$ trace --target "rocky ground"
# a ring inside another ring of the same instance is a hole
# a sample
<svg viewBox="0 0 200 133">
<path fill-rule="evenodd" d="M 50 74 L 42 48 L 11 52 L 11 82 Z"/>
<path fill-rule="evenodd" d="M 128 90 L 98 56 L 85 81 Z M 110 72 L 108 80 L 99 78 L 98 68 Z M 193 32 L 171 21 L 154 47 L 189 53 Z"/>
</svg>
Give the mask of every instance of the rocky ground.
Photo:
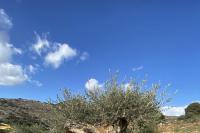
<svg viewBox="0 0 200 133">
<path fill-rule="evenodd" d="M 169 119 L 164 122 L 159 124 L 158 126 L 159 128 L 159 132 L 164 133 L 200 133 L 200 119 L 199 121 L 197 120 L 193 121 L 189 120 L 177 120 L 177 118 L 173 118 L 175 119 Z"/>
</svg>

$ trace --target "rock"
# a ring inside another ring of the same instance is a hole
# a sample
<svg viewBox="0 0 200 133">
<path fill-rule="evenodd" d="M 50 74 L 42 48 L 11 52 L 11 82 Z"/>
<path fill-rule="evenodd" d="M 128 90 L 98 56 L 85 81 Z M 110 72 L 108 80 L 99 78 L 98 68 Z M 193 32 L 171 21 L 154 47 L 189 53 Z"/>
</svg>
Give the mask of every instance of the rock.
<svg viewBox="0 0 200 133">
<path fill-rule="evenodd" d="M 92 125 L 86 124 L 88 125 L 82 124 L 76 124 L 75 126 L 73 122 L 73 124 L 69 124 L 68 121 L 66 125 L 65 123 L 65 127 L 66 133 L 117 133 L 117 131 L 115 130 L 113 126 L 109 125 L 98 126 L 96 127 Z"/>
<path fill-rule="evenodd" d="M 128 125 L 128 123 L 125 118 L 119 118 L 115 121 L 117 122 L 113 125 L 114 124 L 104 124 L 96 126 L 91 125 L 82 123 L 76 123 L 71 121 L 67 121 L 64 126 L 64 128 L 66 131 L 66 133 L 125 133 Z"/>
<path fill-rule="evenodd" d="M 9 125 L 4 123 L 0 123 L 0 132 L 2 133 L 7 132 L 12 130 L 12 127 Z"/>
</svg>

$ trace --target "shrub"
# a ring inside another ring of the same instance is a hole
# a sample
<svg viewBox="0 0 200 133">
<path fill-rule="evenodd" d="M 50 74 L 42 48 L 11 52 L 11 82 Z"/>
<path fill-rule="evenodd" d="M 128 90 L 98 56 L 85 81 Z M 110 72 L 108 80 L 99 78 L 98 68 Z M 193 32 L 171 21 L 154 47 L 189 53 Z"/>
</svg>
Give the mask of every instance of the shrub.
<svg viewBox="0 0 200 133">
<path fill-rule="evenodd" d="M 198 117 L 199 116 L 200 118 L 200 104 L 198 103 L 193 103 L 189 105 L 185 110 L 185 117 L 187 118 Z"/>
<path fill-rule="evenodd" d="M 36 124 L 29 125 L 23 124 L 14 124 L 14 129 L 15 131 L 13 132 L 18 133 L 49 133 L 49 131 L 45 129 L 44 128 L 42 125 Z"/>
<path fill-rule="evenodd" d="M 62 130 L 57 127 L 62 128 L 66 120 L 71 120 L 77 122 L 81 122 L 89 124 L 94 124 L 105 123 L 116 124 L 118 118 L 125 118 L 128 123 L 128 132 L 140 133 L 153 132 L 153 127 L 156 127 L 156 124 L 159 122 L 162 115 L 160 111 L 161 101 L 157 99 L 157 92 L 161 85 L 155 84 L 150 87 L 151 88 L 146 88 L 146 81 L 136 82 L 135 80 L 131 80 L 128 84 L 128 87 L 125 87 L 125 84 L 116 82 L 118 81 L 116 77 L 113 77 L 105 83 L 104 87 L 100 88 L 97 88 L 93 91 L 88 92 L 84 95 L 72 95 L 69 90 L 65 89 L 63 92 L 63 96 L 58 98 L 57 104 L 54 106 L 55 118 L 53 125 L 53 129 Z"/>
<path fill-rule="evenodd" d="M 186 118 L 186 116 L 184 115 L 179 116 L 177 119 L 180 120 L 185 120 Z"/>
</svg>

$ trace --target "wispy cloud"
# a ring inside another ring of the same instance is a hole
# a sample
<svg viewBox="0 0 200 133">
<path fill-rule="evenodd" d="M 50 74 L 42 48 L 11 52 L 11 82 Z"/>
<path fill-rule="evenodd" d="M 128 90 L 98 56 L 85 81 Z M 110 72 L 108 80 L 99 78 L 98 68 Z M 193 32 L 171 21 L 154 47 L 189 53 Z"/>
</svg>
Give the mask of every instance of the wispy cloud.
<svg viewBox="0 0 200 133">
<path fill-rule="evenodd" d="M 138 66 L 140 67 L 136 67 L 132 68 L 133 73 L 134 72 L 139 71 L 144 69 L 144 67 L 142 66 Z"/>
<path fill-rule="evenodd" d="M 39 36 L 35 31 L 36 38 L 36 42 L 32 45 L 31 49 L 39 55 L 41 55 L 41 53 L 47 50 L 48 47 L 49 49 L 50 43 L 47 39 L 47 35 L 49 34 L 45 33 L 41 36 L 43 37 Z"/>
<path fill-rule="evenodd" d="M 5 30 L 3 31 L 8 30 L 11 28 L 12 28 L 13 24 L 9 16 L 5 13 L 4 9 L 0 9 L 0 30 Z"/>
<path fill-rule="evenodd" d="M 39 70 L 39 65 L 37 64 L 33 64 L 35 65 L 29 64 L 31 65 L 26 66 L 25 70 L 27 74 L 28 72 L 31 76 L 32 75 L 36 74 Z"/>
<path fill-rule="evenodd" d="M 40 87 L 44 85 L 40 82 L 41 81 L 31 79 L 30 77 L 28 80 L 28 82 L 34 85 Z"/>
<path fill-rule="evenodd" d="M 80 60 L 83 61 L 87 60 L 89 57 L 89 53 L 87 52 L 83 52 L 80 56 Z"/>
<path fill-rule="evenodd" d="M 37 64 L 31 65 L 31 64 L 25 67 L 25 72 L 28 76 L 27 82 L 28 81 L 30 83 L 39 87 L 43 86 L 43 84 L 39 81 L 32 78 L 32 77 L 40 71 L 41 71 L 40 67 L 41 66 Z"/>
</svg>

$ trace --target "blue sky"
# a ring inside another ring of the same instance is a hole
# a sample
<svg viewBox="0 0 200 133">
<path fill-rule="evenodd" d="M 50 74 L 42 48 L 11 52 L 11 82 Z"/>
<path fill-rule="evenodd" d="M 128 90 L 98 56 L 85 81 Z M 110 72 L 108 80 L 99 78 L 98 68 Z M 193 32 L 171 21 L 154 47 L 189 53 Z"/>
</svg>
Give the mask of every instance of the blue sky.
<svg viewBox="0 0 200 133">
<path fill-rule="evenodd" d="M 18 97 L 45 101 L 49 98 L 55 98 L 60 89 L 65 87 L 70 88 L 75 92 L 82 92 L 86 89 L 85 85 L 88 80 L 94 85 L 98 85 L 104 82 L 109 76 L 109 71 L 113 72 L 119 71 L 121 78 L 132 76 L 139 78 L 147 76 L 148 82 L 152 83 L 160 81 L 164 86 L 168 83 L 172 84 L 169 91 L 171 94 L 178 89 L 178 93 L 172 97 L 173 99 L 170 105 L 177 106 L 184 106 L 193 101 L 198 101 L 200 89 L 199 81 L 200 69 L 200 41 L 199 37 L 200 33 L 200 1 L 171 0 L 166 1 L 160 0 L 153 1 L 147 0 L 117 1 L 119 0 L 58 0 L 60 1 L 38 0 L 0 0 L 0 75 L 0 88 L 1 90 L 0 97 L 14 98 Z"/>
</svg>

